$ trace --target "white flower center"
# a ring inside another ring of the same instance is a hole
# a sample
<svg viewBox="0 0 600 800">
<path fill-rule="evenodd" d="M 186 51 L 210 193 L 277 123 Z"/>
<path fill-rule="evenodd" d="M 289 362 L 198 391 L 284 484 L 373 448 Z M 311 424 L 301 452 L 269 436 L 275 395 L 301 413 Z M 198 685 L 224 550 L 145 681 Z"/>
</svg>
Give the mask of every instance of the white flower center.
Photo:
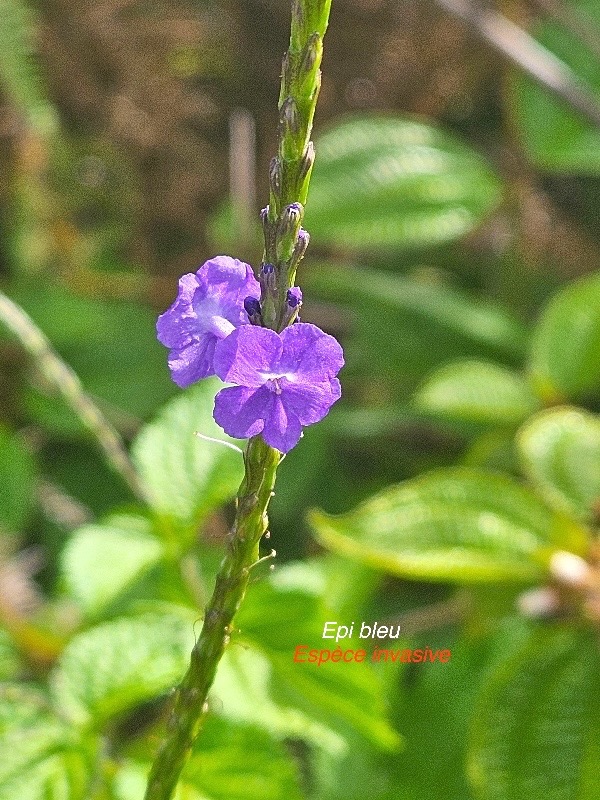
<svg viewBox="0 0 600 800">
<path fill-rule="evenodd" d="M 195 306 L 196 313 L 199 325 L 202 331 L 207 333 L 211 333 L 217 338 L 222 339 L 229 335 L 236 327 L 220 313 L 222 310 L 218 302 L 210 298 L 206 298 Z"/>
</svg>

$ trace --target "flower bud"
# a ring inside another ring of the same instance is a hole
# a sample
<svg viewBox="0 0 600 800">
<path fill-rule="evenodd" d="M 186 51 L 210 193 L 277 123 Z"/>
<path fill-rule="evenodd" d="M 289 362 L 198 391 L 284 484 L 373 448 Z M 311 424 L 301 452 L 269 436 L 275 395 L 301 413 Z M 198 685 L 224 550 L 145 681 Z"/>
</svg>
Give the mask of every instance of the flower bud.
<svg viewBox="0 0 600 800">
<path fill-rule="evenodd" d="M 282 318 L 283 326 L 286 327 L 296 320 L 299 311 L 302 304 L 302 292 L 300 288 L 295 286 L 287 290 L 286 297 L 286 306 Z"/>
<path fill-rule="evenodd" d="M 322 42 L 322 37 L 317 31 L 311 34 L 308 40 L 302 55 L 302 60 L 300 68 L 301 73 L 305 74 L 313 71 L 322 54 L 323 47 Z"/>
<path fill-rule="evenodd" d="M 302 292 L 300 287 L 293 287 L 290 289 L 288 289 L 286 297 L 286 302 L 289 308 L 293 310 L 299 308 L 302 304 Z"/>
<path fill-rule="evenodd" d="M 299 178 L 301 184 L 311 172 L 315 158 L 315 150 L 313 141 L 309 141 L 303 154 L 299 168 Z"/>
<path fill-rule="evenodd" d="M 281 164 L 279 158 L 276 156 L 271 159 L 269 170 L 269 180 L 271 191 L 276 197 L 280 196 L 282 180 L 282 173 Z"/>
<path fill-rule="evenodd" d="M 262 319 L 261 308 L 259 300 L 251 296 L 245 298 L 244 303 L 244 308 L 252 325 L 262 325 Z"/>
<path fill-rule="evenodd" d="M 548 587 L 538 587 L 520 594 L 517 600 L 517 606 L 522 615 L 531 619 L 541 619 L 550 617 L 556 614 L 560 611 L 560 598 L 558 593 L 554 588 Z"/>
<path fill-rule="evenodd" d="M 300 130 L 300 122 L 297 105 L 295 101 L 292 97 L 288 96 L 283 102 L 280 107 L 279 112 L 280 123 L 283 131 L 283 136 L 290 135 L 293 137 L 297 136 Z"/>
<path fill-rule="evenodd" d="M 292 256 L 292 266 L 295 268 L 303 257 L 307 249 L 310 239 L 308 232 L 302 228 L 300 228 L 297 237 Z"/>
<path fill-rule="evenodd" d="M 259 282 L 264 294 L 270 293 L 272 294 L 276 293 L 276 285 L 277 281 L 276 270 L 274 265 L 270 263 L 264 263 L 261 268 L 259 275 Z"/>
<path fill-rule="evenodd" d="M 550 571 L 554 578 L 563 584 L 576 587 L 585 585 L 590 575 L 590 566 L 584 559 L 577 555 L 566 551 L 557 551 L 552 556 L 550 560 Z"/>
<path fill-rule="evenodd" d="M 292 236 L 296 239 L 303 215 L 304 210 L 302 204 L 296 202 L 284 207 L 281 214 L 278 227 L 278 235 L 280 238 Z"/>
<path fill-rule="evenodd" d="M 287 50 L 282 61 L 282 70 L 281 74 L 282 82 L 282 91 L 285 86 L 288 92 L 291 82 L 291 66 L 289 54 Z"/>
</svg>

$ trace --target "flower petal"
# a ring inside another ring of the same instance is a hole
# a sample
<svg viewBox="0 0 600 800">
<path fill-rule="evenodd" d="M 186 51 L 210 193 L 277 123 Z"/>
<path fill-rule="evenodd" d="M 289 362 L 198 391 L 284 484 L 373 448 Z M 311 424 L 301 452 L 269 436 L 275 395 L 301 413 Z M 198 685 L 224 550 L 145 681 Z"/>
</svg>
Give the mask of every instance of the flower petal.
<svg viewBox="0 0 600 800">
<path fill-rule="evenodd" d="M 201 379 L 215 374 L 213 367 L 215 344 L 217 340 L 211 337 L 202 337 L 199 341 L 194 341 L 180 349 L 172 349 L 169 354 L 168 364 L 172 379 L 179 387 L 184 388 Z"/>
<path fill-rule="evenodd" d="M 243 324 L 248 324 L 248 318 L 244 308 L 244 299 L 250 296 L 256 298 L 260 298 L 260 287 L 249 264 L 227 256 L 217 256 L 206 262 L 196 273 L 199 281 L 206 289 L 206 296 L 218 310 L 218 314 L 231 322 L 236 327 Z"/>
<path fill-rule="evenodd" d="M 341 396 L 341 387 L 338 378 L 330 378 L 326 380 L 312 384 L 308 382 L 296 383 L 281 379 L 280 383 L 282 392 L 281 397 L 287 413 L 296 417 L 302 425 L 309 425 L 320 421 L 328 412 L 330 408 Z"/>
<path fill-rule="evenodd" d="M 274 395 L 266 387 L 254 388 L 238 386 L 224 388 L 216 394 L 213 417 L 227 434 L 235 438 L 248 438 L 258 434 L 263 430 L 265 417 L 270 413 Z"/>
<path fill-rule="evenodd" d="M 213 362 L 216 340 L 225 338 L 235 327 L 249 324 L 248 316 L 244 309 L 244 300 L 250 296 L 259 298 L 260 288 L 250 265 L 227 256 L 217 256 L 203 264 L 195 274 L 189 273 L 180 278 L 178 295 L 171 307 L 157 319 L 157 335 L 160 342 L 170 348 L 169 363 L 173 379 L 179 386 L 184 387 L 200 379 L 214 374 Z"/>
<path fill-rule="evenodd" d="M 285 454 L 294 447 L 298 442 L 302 434 L 302 427 L 297 417 L 292 413 L 288 413 L 281 396 L 274 393 L 270 392 L 272 399 L 272 406 L 268 415 L 265 419 L 264 428 L 262 434 L 264 439 L 267 444 Z"/>
<path fill-rule="evenodd" d="M 167 347 L 179 348 L 190 341 L 195 328 L 195 314 L 192 304 L 193 298 L 200 285 L 198 278 L 192 272 L 180 277 L 179 283 L 178 296 L 172 305 L 162 314 L 158 318 L 156 327 L 158 340 Z"/>
<path fill-rule="evenodd" d="M 316 326 L 308 323 L 295 323 L 280 334 L 283 345 L 283 353 L 277 368 L 280 373 L 290 375 L 297 375 L 300 381 L 313 382 L 320 382 L 337 374 L 344 364 L 343 352 L 341 347 L 334 337 L 325 333 Z"/>
<path fill-rule="evenodd" d="M 279 360 L 282 349 L 281 337 L 275 332 L 271 330 L 252 325 L 245 325 L 236 329 L 227 337 L 218 342 L 215 349 L 214 368 L 217 375 L 224 381 L 248 387 L 259 387 L 265 383 L 274 366 Z"/>
</svg>

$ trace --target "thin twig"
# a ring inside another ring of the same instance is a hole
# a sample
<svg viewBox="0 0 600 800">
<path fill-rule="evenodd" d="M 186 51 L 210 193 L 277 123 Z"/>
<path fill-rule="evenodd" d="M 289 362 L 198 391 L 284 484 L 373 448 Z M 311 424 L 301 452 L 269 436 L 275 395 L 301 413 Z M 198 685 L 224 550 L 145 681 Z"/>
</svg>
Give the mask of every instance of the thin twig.
<svg viewBox="0 0 600 800">
<path fill-rule="evenodd" d="M 236 226 L 236 234 L 241 242 L 249 240 L 249 236 L 254 220 L 256 197 L 255 153 L 256 149 L 255 132 L 255 121 L 251 113 L 245 109 L 237 108 L 232 111 L 229 121 L 230 142 L 229 161 L 230 194 Z"/>
<path fill-rule="evenodd" d="M 560 0 L 528 0 L 535 6 L 560 24 L 574 36 L 579 39 L 591 53 L 600 59 L 600 31 L 594 19 L 581 8 L 575 8 L 566 4 Z"/>
<path fill-rule="evenodd" d="M 129 457 L 122 440 L 119 434 L 84 390 L 78 377 L 53 349 L 48 339 L 23 309 L 0 291 L 0 320 L 18 339 L 25 350 L 29 353 L 38 369 L 61 396 L 95 438 L 103 451 L 109 463 L 122 477 L 136 496 L 142 500 L 146 499 L 144 488 Z"/>
<path fill-rule="evenodd" d="M 600 129 L 600 102 L 591 87 L 560 59 L 517 25 L 501 14 L 493 10 L 480 8 L 468 0 L 435 0 L 438 4 L 451 14 L 467 23 L 475 32 L 496 50 L 542 86 L 564 101 Z"/>
</svg>

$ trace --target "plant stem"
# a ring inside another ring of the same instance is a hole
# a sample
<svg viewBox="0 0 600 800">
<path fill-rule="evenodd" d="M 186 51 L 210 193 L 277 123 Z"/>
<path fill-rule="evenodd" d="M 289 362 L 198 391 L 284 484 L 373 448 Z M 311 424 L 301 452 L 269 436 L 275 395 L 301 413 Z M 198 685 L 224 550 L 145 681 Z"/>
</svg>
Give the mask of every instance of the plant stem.
<svg viewBox="0 0 600 800">
<path fill-rule="evenodd" d="M 207 698 L 220 660 L 229 641 L 234 617 L 245 595 L 250 571 L 259 559 L 259 543 L 268 526 L 267 511 L 281 454 L 258 437 L 249 440 L 244 456 L 245 474 L 237 496 L 237 510 L 226 553 L 217 576 L 213 594 L 206 610 L 201 634 L 192 652 L 190 665 L 176 693 L 166 736 L 150 772 L 145 800 L 170 800 L 199 731 L 207 708 Z M 292 0 L 292 13 L 290 46 L 284 58 L 279 106 L 280 118 L 278 154 L 270 164 L 270 203 L 262 215 L 265 238 L 264 260 L 276 266 L 278 302 L 268 326 L 279 329 L 284 325 L 287 289 L 293 285 L 296 270 L 308 243 L 308 235 L 300 229 L 314 157 L 310 135 L 320 84 L 320 68 L 323 36 L 327 26 L 331 0 Z"/>
<path fill-rule="evenodd" d="M 265 444 L 259 436 L 251 439 L 245 454 L 245 476 L 238 494 L 236 519 L 229 540 L 226 554 L 217 577 L 214 592 L 206 612 L 201 634 L 192 652 L 190 666 L 177 691 L 165 741 L 151 770 L 145 800 L 167 800 L 171 798 L 194 741 L 199 732 L 206 709 L 206 698 L 215 676 L 216 670 L 232 632 L 232 622 L 245 594 L 251 568 L 258 560 L 259 543 L 267 527 L 266 511 L 274 486 L 277 466 L 280 460 L 279 452 Z"/>
</svg>

